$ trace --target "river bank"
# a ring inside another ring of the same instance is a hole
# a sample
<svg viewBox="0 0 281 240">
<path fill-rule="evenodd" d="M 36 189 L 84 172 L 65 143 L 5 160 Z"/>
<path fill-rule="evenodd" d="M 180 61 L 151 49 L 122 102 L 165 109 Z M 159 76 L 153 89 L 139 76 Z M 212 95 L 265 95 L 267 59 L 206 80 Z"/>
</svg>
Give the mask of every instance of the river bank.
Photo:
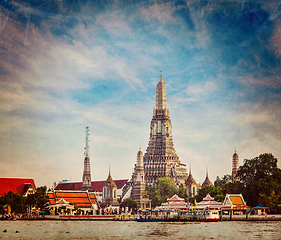
<svg viewBox="0 0 281 240">
<path fill-rule="evenodd" d="M 134 215 L 44 215 L 46 216 L 41 216 L 26 218 L 19 218 L 9 219 L 12 220 L 58 220 L 67 221 L 65 220 L 74 221 L 134 221 L 136 220 Z M 280 213 L 275 215 L 247 215 L 249 216 L 243 215 L 235 215 L 231 216 L 227 215 L 223 215 L 221 218 L 221 221 L 281 221 L 281 217 Z"/>
<path fill-rule="evenodd" d="M 212 223 L 194 223 L 188 222 L 182 223 L 178 222 L 170 223 L 158 223 L 154 222 L 146 223 L 141 223 L 134 221 L 54 221 L 50 220 L 40 221 L 26 221 L 0 221 L 0 238 L 3 239 L 113 239 L 117 240 L 122 239 L 155 239 L 159 238 L 164 239 L 229 239 L 237 240 L 244 239 L 281 239 L 281 222 L 277 221 L 263 222 L 227 221 Z"/>
</svg>

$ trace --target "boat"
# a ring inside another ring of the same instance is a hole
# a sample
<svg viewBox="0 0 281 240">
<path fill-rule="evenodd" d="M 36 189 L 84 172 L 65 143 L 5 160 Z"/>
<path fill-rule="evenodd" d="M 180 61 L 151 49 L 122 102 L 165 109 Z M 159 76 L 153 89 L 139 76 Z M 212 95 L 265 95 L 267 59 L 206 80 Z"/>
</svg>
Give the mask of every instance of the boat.
<svg viewBox="0 0 281 240">
<path fill-rule="evenodd" d="M 139 222 L 161 222 L 178 221 L 178 213 L 172 210 L 140 210 L 137 212 L 136 221 Z"/>
<path fill-rule="evenodd" d="M 179 213 L 179 221 L 183 221 L 183 222 L 187 221 L 206 222 L 218 222 L 220 219 L 219 211 L 217 210 L 206 209 L 204 210 L 194 210 L 196 211 L 190 210 L 181 210 Z"/>
</svg>

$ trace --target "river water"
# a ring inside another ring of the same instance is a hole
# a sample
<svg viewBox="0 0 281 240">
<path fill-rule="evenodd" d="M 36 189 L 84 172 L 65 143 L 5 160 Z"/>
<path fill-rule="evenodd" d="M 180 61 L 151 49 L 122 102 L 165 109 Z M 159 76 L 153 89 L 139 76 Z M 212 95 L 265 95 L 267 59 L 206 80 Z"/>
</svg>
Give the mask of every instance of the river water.
<svg viewBox="0 0 281 240">
<path fill-rule="evenodd" d="M 151 222 L 119 221 L 60 221 L 48 220 L 34 221 L 19 220 L 15 221 L 0 221 L 0 239 L 197 239 L 272 239 L 281 239 L 281 222 L 257 222 L 227 221 L 211 223 L 163 223 Z"/>
</svg>

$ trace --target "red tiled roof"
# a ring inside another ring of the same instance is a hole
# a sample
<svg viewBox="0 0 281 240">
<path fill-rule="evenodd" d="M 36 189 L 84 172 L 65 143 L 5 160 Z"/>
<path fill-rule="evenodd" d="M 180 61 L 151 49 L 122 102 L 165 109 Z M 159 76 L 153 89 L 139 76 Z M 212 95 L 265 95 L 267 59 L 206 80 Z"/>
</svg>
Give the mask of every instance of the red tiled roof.
<svg viewBox="0 0 281 240">
<path fill-rule="evenodd" d="M 34 187 L 36 190 L 36 187 L 33 179 L 31 178 L 0 178 L 0 196 L 2 196 L 6 193 L 10 191 L 11 191 L 18 194 L 23 194 L 24 186 L 24 184 L 29 184 L 31 183 Z"/>
<path fill-rule="evenodd" d="M 82 187 L 82 182 L 74 182 L 70 183 L 59 183 L 55 188 L 55 190 L 73 190 L 80 191 Z M 92 190 L 95 192 L 102 192 L 102 191 L 105 181 L 92 181 L 91 183 L 92 187 Z M 128 180 L 129 179 L 124 179 L 126 180 L 114 180 L 115 183 L 117 187 L 117 189 L 120 189 L 125 185 Z"/>
</svg>

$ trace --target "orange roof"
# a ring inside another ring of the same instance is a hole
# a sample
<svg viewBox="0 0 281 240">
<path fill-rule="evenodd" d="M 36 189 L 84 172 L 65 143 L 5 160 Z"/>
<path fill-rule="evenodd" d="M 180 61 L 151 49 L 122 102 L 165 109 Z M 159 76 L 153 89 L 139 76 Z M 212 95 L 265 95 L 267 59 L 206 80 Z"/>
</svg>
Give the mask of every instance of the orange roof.
<svg viewBox="0 0 281 240">
<path fill-rule="evenodd" d="M 63 198 L 66 202 L 67 201 L 70 203 L 90 203 L 90 200 L 87 198 Z M 61 199 L 63 199 L 61 198 L 59 198 L 58 197 L 58 201 Z"/>
<path fill-rule="evenodd" d="M 49 200 L 51 204 L 52 205 L 56 204 L 56 202 L 55 197 L 53 193 L 47 193 L 47 194 L 49 198 Z"/>
<path fill-rule="evenodd" d="M 91 204 L 76 204 L 76 207 L 81 207 L 79 208 L 87 207 L 87 208 L 91 207 Z"/>
<path fill-rule="evenodd" d="M 92 206 L 92 204 L 96 204 L 96 198 L 94 193 L 90 193 L 81 191 L 56 191 L 55 189 L 54 193 L 48 193 L 49 199 L 51 205 L 55 205 L 56 203 L 62 199 L 70 203 L 75 203 L 76 207 L 80 207 L 81 208 L 85 207 L 88 208 Z"/>
<path fill-rule="evenodd" d="M 56 203 L 55 199 L 49 199 L 49 200 L 51 204 L 51 205 L 55 205 Z"/>
<path fill-rule="evenodd" d="M 88 198 L 87 193 L 85 192 L 60 192 L 56 191 L 55 193 L 57 198 L 61 197 L 62 198 L 70 197 L 79 198 L 77 197 L 82 198 Z"/>
<path fill-rule="evenodd" d="M 230 198 L 232 202 L 233 205 L 243 205 L 244 204 L 240 196 L 230 196 Z"/>
<path fill-rule="evenodd" d="M 93 194 L 89 193 L 89 197 L 95 199 L 96 198 L 95 194 Z"/>
</svg>

